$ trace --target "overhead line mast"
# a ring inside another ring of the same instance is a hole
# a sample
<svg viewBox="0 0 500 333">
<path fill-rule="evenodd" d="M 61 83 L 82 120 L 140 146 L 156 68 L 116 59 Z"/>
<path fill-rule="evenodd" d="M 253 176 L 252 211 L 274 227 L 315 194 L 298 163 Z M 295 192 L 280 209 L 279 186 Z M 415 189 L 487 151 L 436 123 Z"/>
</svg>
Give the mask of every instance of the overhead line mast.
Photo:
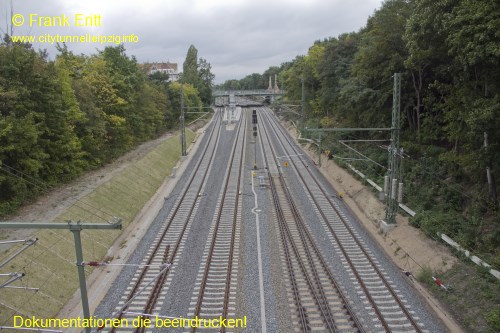
<svg viewBox="0 0 500 333">
<path fill-rule="evenodd" d="M 397 196 L 402 197 L 402 186 L 400 170 L 401 159 L 403 154 L 403 150 L 400 146 L 400 104 L 401 82 L 401 73 L 394 73 L 392 120 L 391 128 L 303 128 L 306 131 L 318 132 L 319 158 L 319 166 L 321 166 L 321 147 L 322 142 L 321 133 L 326 132 L 368 131 L 391 131 L 391 144 L 388 148 L 388 174 L 385 178 L 384 191 L 384 195 L 386 202 L 386 213 L 385 220 L 381 221 L 382 229 L 386 229 L 395 226 L 396 221 L 395 219 L 401 198 Z M 361 154 L 362 156 L 367 157 Z"/>
<path fill-rule="evenodd" d="M 122 219 L 116 218 L 112 222 L 104 224 L 100 223 L 84 223 L 80 221 L 76 222 L 71 221 L 67 221 L 67 223 L 36 222 L 32 223 L 28 222 L 0 222 L 0 229 L 61 229 L 69 230 L 73 233 L 74 237 L 75 250 L 77 262 L 76 263 L 79 277 L 83 316 L 86 319 L 90 318 L 90 313 L 88 300 L 84 266 L 82 243 L 80 232 L 85 229 L 116 230 L 122 228 Z M 85 329 L 86 333 L 90 333 L 90 327 Z"/>
<path fill-rule="evenodd" d="M 389 172 L 387 184 L 384 188 L 387 188 L 386 195 L 386 218 L 385 222 L 388 224 L 394 224 L 396 223 L 395 219 L 399 205 L 397 195 L 398 197 L 398 179 L 401 184 L 400 165 L 402 150 L 400 147 L 400 101 L 401 79 L 401 73 L 395 73 L 394 76 L 393 102 L 392 115 L 391 138 L 391 144 L 388 150 L 389 158 Z"/>
</svg>

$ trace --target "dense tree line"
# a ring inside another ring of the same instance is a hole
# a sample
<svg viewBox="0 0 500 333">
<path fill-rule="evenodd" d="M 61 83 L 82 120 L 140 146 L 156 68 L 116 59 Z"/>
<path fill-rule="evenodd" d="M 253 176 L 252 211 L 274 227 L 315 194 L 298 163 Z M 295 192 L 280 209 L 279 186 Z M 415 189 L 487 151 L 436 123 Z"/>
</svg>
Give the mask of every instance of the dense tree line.
<svg viewBox="0 0 500 333">
<path fill-rule="evenodd" d="M 300 101 L 303 80 L 306 100 L 306 118 L 310 127 L 390 127 L 391 121 L 393 72 L 402 73 L 401 105 L 402 143 L 407 157 L 403 161 L 403 180 L 406 184 L 406 201 L 420 213 L 412 222 L 434 236 L 436 231 L 446 232 L 468 248 L 481 251 L 498 267 L 500 263 L 500 222 L 497 191 L 500 166 L 500 4 L 496 1 L 440 0 L 386 0 L 360 31 L 344 34 L 314 43 L 306 55 L 297 57 L 280 68 L 279 80 L 286 90 L 288 100 Z M 362 149 L 367 149 L 372 159 L 387 166 L 387 152 L 367 145 Z M 367 163 L 358 163 L 356 167 L 368 166 L 373 176 L 381 180 L 386 171 Z M 333 151 L 342 151 L 335 135 L 331 134 L 325 141 Z M 254 74 L 240 81 L 225 83 L 231 87 L 247 87 L 251 77 L 261 77 Z M 364 134 L 352 133 L 341 136 L 345 138 L 365 138 Z M 261 79 L 260 88 L 268 85 Z"/>
<path fill-rule="evenodd" d="M 263 89 L 267 89 L 269 84 L 269 77 L 273 78 L 272 79 L 272 83 L 274 86 L 274 78 L 275 74 L 279 74 L 289 64 L 284 64 L 279 67 L 274 66 L 269 68 L 262 74 L 255 73 L 248 75 L 242 79 L 238 80 L 234 79 L 232 80 L 228 80 L 221 84 L 216 87 L 216 89 L 225 90 L 244 90 Z"/>
<path fill-rule="evenodd" d="M 7 35 L 0 47 L 0 216 L 14 211 L 22 204 L 55 185 L 73 178 L 87 170 L 99 167 L 144 141 L 157 137 L 179 122 L 181 83 L 169 83 L 166 76 L 154 75 L 150 79 L 134 57 L 127 56 L 123 46 L 108 47 L 94 55 L 75 55 L 64 46 L 60 46 L 55 60 L 49 60 L 46 52 L 34 50 L 30 45 L 12 43 Z M 193 85 L 186 83 L 183 88 L 186 107 L 202 107 L 201 95 Z M 206 71 L 210 72 L 209 64 L 205 62 Z"/>
</svg>

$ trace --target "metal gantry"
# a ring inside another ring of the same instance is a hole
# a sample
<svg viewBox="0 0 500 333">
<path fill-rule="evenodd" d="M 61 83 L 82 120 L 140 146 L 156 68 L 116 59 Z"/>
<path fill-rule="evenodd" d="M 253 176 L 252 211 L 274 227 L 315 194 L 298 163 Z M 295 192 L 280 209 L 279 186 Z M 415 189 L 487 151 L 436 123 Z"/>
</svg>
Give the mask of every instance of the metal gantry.
<svg viewBox="0 0 500 333">
<path fill-rule="evenodd" d="M 400 147 L 399 137 L 400 131 L 400 101 L 401 79 L 401 73 L 394 73 L 393 101 L 392 116 L 392 123 L 390 128 L 304 128 L 304 131 L 318 132 L 318 136 L 319 154 L 318 163 L 321 167 L 321 153 L 322 143 L 321 132 L 339 132 L 362 131 L 391 131 L 391 144 L 388 148 L 389 155 L 388 162 L 388 174 L 386 183 L 384 187 L 386 206 L 386 212 L 385 223 L 390 225 L 396 223 L 395 218 L 399 206 L 398 195 L 398 186 L 401 186 L 400 164 L 403 151 Z M 366 157 L 352 148 L 347 147 L 364 157 Z"/>
<path fill-rule="evenodd" d="M 181 150 L 181 156 L 187 156 L 186 143 L 185 128 L 185 124 L 184 103 L 184 89 L 182 84 L 181 89 L 181 100 L 180 121 L 180 130 Z"/>
<path fill-rule="evenodd" d="M 83 311 L 83 315 L 86 319 L 90 318 L 90 313 L 87 292 L 84 266 L 83 253 L 80 232 L 85 229 L 97 229 L 114 230 L 122 228 L 122 219 L 117 219 L 112 223 L 87 223 L 68 221 L 65 223 L 49 223 L 11 222 L 0 222 L 0 229 L 6 228 L 13 229 L 63 229 L 70 230 L 74 236 L 75 249 L 77 262 L 76 263 L 78 270 Z M 90 328 L 86 328 L 86 332 L 90 333 Z"/>
<path fill-rule="evenodd" d="M 185 130 L 186 126 L 185 121 L 185 114 L 206 114 L 209 112 L 186 111 L 184 110 L 195 109 L 208 109 L 213 110 L 213 107 L 186 107 L 184 101 L 184 89 L 182 84 L 181 87 L 181 101 L 179 122 L 180 132 L 181 152 L 181 156 L 187 156 L 186 131 Z M 203 118 L 202 116 L 197 119 Z M 195 121 L 198 119 L 194 120 Z"/>
<path fill-rule="evenodd" d="M 216 90 L 213 92 L 213 96 L 215 97 L 230 96 L 228 95 L 233 94 L 236 96 L 272 96 L 270 95 L 278 96 L 282 96 L 287 92 L 283 90 L 279 90 L 279 92 L 272 91 L 261 89 L 260 90 L 256 89 L 254 90 Z"/>
</svg>

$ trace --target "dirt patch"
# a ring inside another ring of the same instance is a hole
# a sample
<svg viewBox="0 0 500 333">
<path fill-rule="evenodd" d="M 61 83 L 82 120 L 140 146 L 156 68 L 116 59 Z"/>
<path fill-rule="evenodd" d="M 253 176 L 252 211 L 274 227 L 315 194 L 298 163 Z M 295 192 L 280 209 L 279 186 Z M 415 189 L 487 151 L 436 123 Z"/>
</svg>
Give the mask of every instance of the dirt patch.
<svg viewBox="0 0 500 333">
<path fill-rule="evenodd" d="M 156 139 L 146 142 L 136 147 L 136 148 L 102 167 L 96 170 L 87 172 L 79 178 L 50 190 L 47 194 L 40 197 L 33 203 L 24 206 L 15 214 L 1 219 L 16 222 L 49 222 L 53 221 L 76 202 L 93 191 L 98 187 L 107 182 L 115 175 L 133 163 L 139 160 L 147 154 L 159 144 L 172 137 L 173 133 L 169 132 Z M 0 229 L 0 240 L 12 240 L 29 238 L 34 232 L 33 230 L 19 229 Z M 201 119 L 189 125 L 189 129 L 195 131 L 203 126 L 211 119 Z M 6 245 L 0 245 L 0 251 L 6 250 L 13 246 L 11 243 Z"/>
<path fill-rule="evenodd" d="M 138 147 L 104 166 L 96 170 L 85 173 L 84 175 L 69 183 L 58 186 L 45 195 L 37 199 L 34 203 L 24 206 L 14 215 L 5 218 L 5 220 L 20 222 L 49 222 L 53 221 L 76 202 L 97 188 L 108 181 L 116 174 L 144 156 L 160 143 L 171 137 L 172 133 L 169 132 L 154 140 L 141 144 Z M 10 230 L 8 229 L 0 229 L 0 239 L 10 240 L 28 238 L 35 232 L 33 230 L 19 229 Z M 11 245 L 0 245 L 0 250 L 7 250 Z"/>
<path fill-rule="evenodd" d="M 384 234 L 379 230 L 379 221 L 385 217 L 385 206 L 370 189 L 346 170 L 340 167 L 332 160 L 323 160 L 319 170 L 337 191 L 343 195 L 344 200 L 364 226 L 365 228 L 380 245 L 388 255 L 402 271 L 410 271 L 415 277 L 424 269 L 430 269 L 435 272 L 445 272 L 451 269 L 457 260 L 448 248 L 424 235 L 421 231 L 411 226 L 407 217 L 399 215 L 395 218 L 398 226 Z M 413 279 L 415 289 L 422 294 L 429 306 L 433 308 L 436 314 L 448 328 L 452 332 L 464 332 L 441 303 L 430 295 L 426 289 Z M 313 160 L 317 160 L 317 153 L 308 146 L 302 146 L 306 152 Z M 294 126 L 290 124 L 287 128 L 288 132 L 296 139 L 297 134 Z"/>
</svg>

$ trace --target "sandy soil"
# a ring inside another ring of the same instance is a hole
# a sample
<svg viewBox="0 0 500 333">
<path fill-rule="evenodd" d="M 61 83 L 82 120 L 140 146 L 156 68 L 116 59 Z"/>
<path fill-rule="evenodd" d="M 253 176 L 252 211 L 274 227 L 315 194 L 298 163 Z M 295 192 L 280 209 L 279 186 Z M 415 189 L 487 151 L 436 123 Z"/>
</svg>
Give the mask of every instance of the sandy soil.
<svg viewBox="0 0 500 333">
<path fill-rule="evenodd" d="M 434 271 L 444 272 L 450 269 L 457 261 L 448 248 L 424 235 L 420 230 L 411 226 L 407 217 L 398 215 L 396 219 L 398 226 L 385 233 L 381 232 L 378 222 L 385 217 L 385 205 L 377 198 L 375 194 L 347 171 L 339 166 L 332 160 L 322 159 L 322 164 L 320 171 L 338 192 L 343 194 L 343 199 L 362 223 L 366 229 L 402 271 L 409 271 L 414 275 L 418 275 L 424 266 L 430 268 Z M 448 328 L 452 332 L 465 332 L 458 324 L 440 302 L 433 298 L 425 288 L 412 277 L 414 288 L 420 292 L 429 305 Z M 318 161 L 317 153 L 308 147 L 304 150 L 313 160 Z M 296 130 L 291 124 L 287 129 L 292 136 L 296 139 Z"/>
</svg>

